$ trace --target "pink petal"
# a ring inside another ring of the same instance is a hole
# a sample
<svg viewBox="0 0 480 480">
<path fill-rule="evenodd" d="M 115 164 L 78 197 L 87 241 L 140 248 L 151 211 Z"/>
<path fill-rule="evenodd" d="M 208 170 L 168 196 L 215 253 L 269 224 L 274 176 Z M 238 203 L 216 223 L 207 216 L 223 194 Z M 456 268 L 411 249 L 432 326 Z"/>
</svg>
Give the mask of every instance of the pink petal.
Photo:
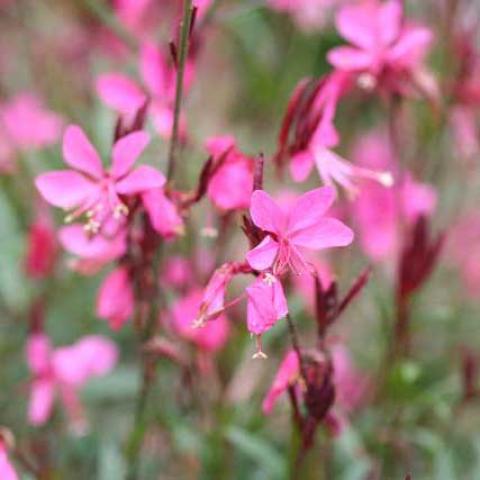
<svg viewBox="0 0 480 480">
<path fill-rule="evenodd" d="M 293 350 L 290 350 L 284 357 L 276 374 L 272 385 L 266 395 L 262 405 L 263 414 L 267 415 L 270 414 L 274 407 L 279 397 L 291 386 L 298 380 L 299 372 L 299 362 L 297 353 Z"/>
<path fill-rule="evenodd" d="M 150 138 L 148 134 L 141 131 L 137 131 L 122 138 L 115 143 L 112 153 L 112 167 L 110 171 L 112 176 L 117 179 L 120 178 L 128 173 L 138 158 L 142 153 L 150 142 Z"/>
<path fill-rule="evenodd" d="M 8 458 L 6 450 L 0 442 L 0 478 L 3 480 L 20 480 L 16 473 L 13 467 Z"/>
<path fill-rule="evenodd" d="M 168 87 L 166 83 L 168 72 L 168 67 L 164 58 L 161 52 L 157 47 L 150 43 L 143 44 L 140 54 L 140 68 L 142 77 L 145 84 L 153 95 L 159 97 L 165 97 Z"/>
<path fill-rule="evenodd" d="M 149 216 L 150 221 L 154 229 L 161 235 L 168 238 L 182 233 L 184 226 L 183 220 L 175 204 L 167 197 L 162 189 L 150 189 L 142 194 L 142 200 L 145 208 Z"/>
<path fill-rule="evenodd" d="M 366 49 L 371 49 L 375 47 L 377 42 L 376 27 L 377 8 L 375 4 L 369 4 L 365 3 L 358 5 L 351 5 L 343 7 L 338 13 L 336 17 L 336 25 L 337 29 L 343 37 L 356 46 Z"/>
<path fill-rule="evenodd" d="M 388 58 L 390 62 L 399 63 L 403 66 L 412 66 L 421 62 L 427 53 L 433 39 L 433 34 L 429 29 L 421 27 L 406 27 L 398 40 L 392 48 L 388 52 Z"/>
<path fill-rule="evenodd" d="M 134 307 L 134 296 L 129 274 L 127 269 L 123 267 L 116 267 L 104 280 L 98 293 L 97 299 L 96 312 L 99 317 L 108 320 L 112 329 L 120 329 L 127 320 L 133 315 Z"/>
<path fill-rule="evenodd" d="M 137 85 L 137 84 L 125 76 L 113 73 L 101 75 L 96 82 L 96 89 L 99 96 L 104 103 L 115 110 L 124 113 L 134 113 L 144 105 L 147 100 L 147 96 Z"/>
<path fill-rule="evenodd" d="M 273 199 L 264 190 L 257 190 L 253 192 L 251 199 L 250 212 L 252 219 L 256 226 L 266 231 L 279 234 L 286 228 L 286 218 L 284 213 Z"/>
<path fill-rule="evenodd" d="M 332 205 L 336 197 L 335 189 L 331 187 L 321 187 L 307 192 L 300 196 L 295 202 L 288 215 L 288 231 L 289 235 L 293 235 L 298 230 L 302 230 L 312 226 L 320 221 L 325 213 Z"/>
<path fill-rule="evenodd" d="M 321 249 L 333 247 L 347 246 L 352 243 L 354 235 L 352 230 L 337 219 L 329 218 L 324 218 L 320 221 L 313 225 L 297 231 L 290 238 L 293 243 L 298 246 L 314 249 Z"/>
<path fill-rule="evenodd" d="M 328 60 L 331 65 L 340 70 L 353 71 L 368 69 L 374 63 L 374 59 L 371 53 L 347 46 L 342 46 L 334 48 L 328 52 L 327 57 Z"/>
<path fill-rule="evenodd" d="M 28 410 L 28 416 L 30 424 L 37 426 L 44 424 L 49 418 L 53 406 L 54 396 L 54 386 L 53 381 L 47 379 L 45 380 L 35 380 L 32 384 Z"/>
<path fill-rule="evenodd" d="M 166 180 L 163 174 L 151 166 L 143 165 L 131 171 L 126 177 L 116 183 L 115 190 L 120 194 L 134 194 L 143 192 L 155 188 L 161 188 L 165 184 Z"/>
<path fill-rule="evenodd" d="M 247 253 L 246 258 L 251 267 L 258 271 L 264 270 L 271 267 L 278 253 L 279 248 L 279 244 L 270 236 L 266 236 L 261 243 Z"/>
<path fill-rule="evenodd" d="M 61 171 L 52 171 L 39 175 L 35 180 L 35 185 L 45 200 L 49 203 L 53 205 L 67 210 L 79 205 L 88 199 L 89 196 L 93 194 L 98 187 L 81 174 L 71 170 L 65 170 Z"/>
<path fill-rule="evenodd" d="M 290 165 L 290 170 L 293 180 L 297 182 L 301 182 L 307 179 L 312 169 L 314 162 L 312 155 L 309 150 L 304 150 L 294 155 L 291 160 Z"/>
<path fill-rule="evenodd" d="M 70 252 L 83 258 L 89 258 L 93 259 L 107 257 L 112 259 L 121 256 L 126 250 L 126 243 L 125 236 L 123 232 L 117 235 L 112 239 L 108 239 L 99 234 L 92 237 L 86 234 L 85 230 L 83 225 L 76 224 L 61 228 L 58 235 L 60 242 L 65 249 Z"/>
<path fill-rule="evenodd" d="M 72 168 L 79 170 L 96 179 L 102 178 L 103 173 L 103 169 L 101 160 L 97 152 L 86 136 L 84 132 L 79 126 L 71 125 L 67 129 L 64 135 L 63 142 L 63 154 L 65 162 Z"/>
<path fill-rule="evenodd" d="M 388 45 L 398 38 L 402 22 L 403 12 L 402 6 L 399 0 L 390 0 L 383 3 L 378 10 L 377 29 L 381 45 Z"/>
<path fill-rule="evenodd" d="M 36 334 L 33 334 L 28 337 L 26 348 L 27 363 L 32 373 L 39 375 L 48 371 L 50 365 L 51 347 L 49 339 L 45 334 L 40 333 Z"/>
</svg>

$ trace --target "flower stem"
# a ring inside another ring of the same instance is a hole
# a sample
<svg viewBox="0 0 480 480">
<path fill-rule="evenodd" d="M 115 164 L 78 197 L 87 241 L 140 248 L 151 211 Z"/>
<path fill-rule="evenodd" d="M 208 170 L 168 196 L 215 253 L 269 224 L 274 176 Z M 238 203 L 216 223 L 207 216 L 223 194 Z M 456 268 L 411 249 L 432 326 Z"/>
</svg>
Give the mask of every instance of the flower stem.
<svg viewBox="0 0 480 480">
<path fill-rule="evenodd" d="M 179 130 L 181 106 L 183 93 L 185 66 L 188 52 L 193 9 L 192 4 L 192 0 L 184 0 L 183 5 L 183 14 L 180 26 L 180 47 L 178 53 L 178 59 L 176 85 L 175 101 L 174 106 L 174 115 L 169 149 L 167 173 L 167 177 L 170 182 L 173 179 L 176 168 L 177 154 L 179 135 Z"/>
</svg>

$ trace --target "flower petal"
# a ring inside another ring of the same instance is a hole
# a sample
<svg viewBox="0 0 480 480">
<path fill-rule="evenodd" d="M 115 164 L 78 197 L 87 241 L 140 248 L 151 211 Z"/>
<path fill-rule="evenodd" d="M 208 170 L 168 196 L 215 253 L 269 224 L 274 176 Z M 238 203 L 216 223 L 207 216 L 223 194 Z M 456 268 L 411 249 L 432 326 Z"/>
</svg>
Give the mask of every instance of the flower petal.
<svg viewBox="0 0 480 480">
<path fill-rule="evenodd" d="M 66 209 L 70 209 L 81 204 L 98 188 L 96 184 L 90 181 L 81 174 L 71 170 L 64 170 L 62 171 L 52 171 L 39 175 L 35 180 L 36 187 L 47 202 L 55 206 Z"/>
<path fill-rule="evenodd" d="M 294 155 L 291 160 L 290 165 L 290 172 L 292 177 L 295 182 L 300 182 L 305 181 L 308 177 L 314 165 L 314 161 L 311 152 L 308 150 L 304 150 Z"/>
<path fill-rule="evenodd" d="M 266 236 L 261 243 L 247 253 L 246 257 L 247 261 L 252 268 L 259 271 L 264 270 L 271 267 L 278 253 L 279 248 L 279 244 L 270 236 Z"/>
<path fill-rule="evenodd" d="M 163 174 L 151 166 L 143 165 L 134 170 L 116 184 L 116 191 L 120 194 L 136 194 L 154 188 L 160 188 L 165 184 L 166 180 Z"/>
<path fill-rule="evenodd" d="M 48 419 L 51 413 L 54 399 L 54 383 L 50 380 L 35 380 L 32 384 L 28 410 L 28 415 L 29 423 L 36 426 L 44 424 Z"/>
<path fill-rule="evenodd" d="M 332 218 L 323 218 L 319 222 L 295 232 L 290 238 L 291 242 L 298 246 L 314 249 L 321 249 L 333 247 L 347 246 L 352 243 L 354 235 L 352 230 L 340 221 Z"/>
<path fill-rule="evenodd" d="M 140 68 L 143 81 L 153 95 L 159 97 L 166 97 L 168 87 L 167 83 L 168 69 L 165 59 L 160 50 L 154 45 L 150 43 L 145 43 L 142 48 L 140 54 Z"/>
<path fill-rule="evenodd" d="M 295 202 L 288 216 L 288 234 L 293 235 L 297 231 L 313 226 L 322 220 L 323 216 L 333 203 L 336 197 L 335 189 L 327 186 L 308 191 L 299 197 Z"/>
<path fill-rule="evenodd" d="M 150 141 L 150 136 L 145 132 L 137 131 L 123 137 L 115 143 L 112 153 L 112 162 L 111 175 L 115 178 L 120 178 L 128 173 L 138 158 L 142 153 Z"/>
<path fill-rule="evenodd" d="M 342 8 L 338 13 L 335 20 L 337 29 L 342 36 L 354 45 L 366 49 L 370 49 L 375 47 L 377 41 L 376 30 L 376 19 L 378 11 L 376 5 L 364 3 L 357 5 L 349 5 Z"/>
<path fill-rule="evenodd" d="M 144 105 L 148 98 L 138 85 L 127 77 L 123 75 L 113 73 L 101 75 L 96 82 L 96 91 L 102 101 L 111 108 L 122 113 L 134 113 Z"/>
<path fill-rule="evenodd" d="M 101 160 L 96 150 L 88 139 L 85 133 L 79 126 L 71 125 L 67 129 L 64 135 L 63 142 L 63 154 L 65 162 L 72 168 L 79 170 L 92 177 L 99 179 L 103 174 L 103 169 Z"/>
<path fill-rule="evenodd" d="M 286 228 L 286 217 L 284 213 L 275 201 L 264 190 L 257 190 L 253 192 L 251 199 L 250 212 L 252 219 L 256 226 L 266 231 L 279 234 Z"/>
<path fill-rule="evenodd" d="M 327 58 L 330 64 L 336 68 L 342 70 L 350 71 L 363 70 L 369 68 L 374 62 L 373 56 L 368 52 L 356 48 L 344 46 L 334 48 L 327 53 Z"/>
</svg>

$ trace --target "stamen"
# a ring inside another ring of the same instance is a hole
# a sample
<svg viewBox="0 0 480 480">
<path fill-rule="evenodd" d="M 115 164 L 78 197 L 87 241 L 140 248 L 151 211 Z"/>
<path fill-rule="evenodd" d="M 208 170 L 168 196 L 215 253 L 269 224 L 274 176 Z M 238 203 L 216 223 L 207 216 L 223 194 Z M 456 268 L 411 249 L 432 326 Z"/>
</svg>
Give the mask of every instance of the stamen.
<svg viewBox="0 0 480 480">
<path fill-rule="evenodd" d="M 276 280 L 275 276 L 269 273 L 265 273 L 264 276 L 263 280 L 267 285 L 272 286 L 275 282 L 276 284 Z"/>
<path fill-rule="evenodd" d="M 252 356 L 252 359 L 267 359 L 268 357 L 263 351 L 262 343 L 262 339 L 261 335 L 256 335 L 256 345 L 257 349 L 256 353 Z"/>
<path fill-rule="evenodd" d="M 129 211 L 128 207 L 124 204 L 123 203 L 119 203 L 114 207 L 113 214 L 114 218 L 117 219 L 121 218 L 123 216 L 127 216 L 129 212 Z"/>
</svg>

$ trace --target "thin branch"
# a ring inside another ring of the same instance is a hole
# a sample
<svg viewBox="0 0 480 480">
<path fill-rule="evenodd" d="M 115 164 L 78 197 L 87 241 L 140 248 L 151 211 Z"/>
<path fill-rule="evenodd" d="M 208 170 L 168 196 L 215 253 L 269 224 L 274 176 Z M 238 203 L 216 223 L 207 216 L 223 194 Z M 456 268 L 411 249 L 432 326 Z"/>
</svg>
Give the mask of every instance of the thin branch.
<svg viewBox="0 0 480 480">
<path fill-rule="evenodd" d="M 192 0 L 184 0 L 183 9 L 183 17 L 180 26 L 180 45 L 178 51 L 178 64 L 177 73 L 173 123 L 168 158 L 167 177 L 170 182 L 173 178 L 176 170 L 177 154 L 179 135 L 179 130 L 181 107 L 183 93 L 185 68 L 189 46 L 190 34 L 190 29 L 193 11 L 192 4 Z"/>
</svg>

